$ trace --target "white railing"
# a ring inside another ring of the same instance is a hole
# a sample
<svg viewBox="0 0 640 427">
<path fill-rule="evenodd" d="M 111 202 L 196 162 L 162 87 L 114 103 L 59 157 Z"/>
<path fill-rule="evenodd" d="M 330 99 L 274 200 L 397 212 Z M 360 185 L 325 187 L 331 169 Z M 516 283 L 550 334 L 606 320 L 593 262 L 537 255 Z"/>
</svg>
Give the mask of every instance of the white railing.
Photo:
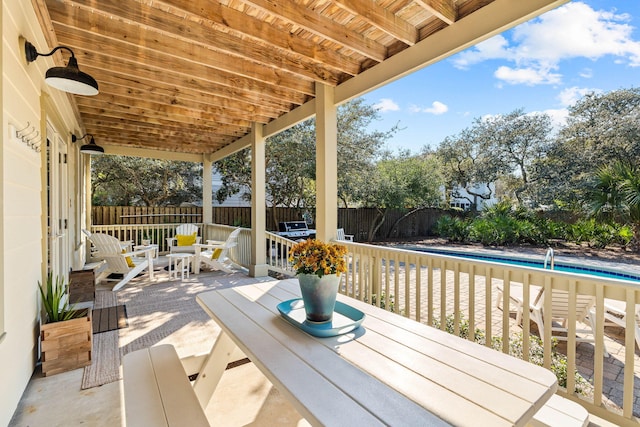
<svg viewBox="0 0 640 427">
<path fill-rule="evenodd" d="M 92 226 L 90 231 L 93 233 L 104 233 L 115 237 L 122 241 L 132 241 L 134 245 L 138 245 L 142 244 L 142 240 L 149 238 L 153 244 L 158 244 L 160 253 L 164 253 L 170 251 L 167 242 L 167 238 L 175 236 L 176 227 L 182 223 L 169 223 L 167 224 L 132 224 L 98 225 Z M 194 223 L 202 233 L 202 223 Z"/>
<path fill-rule="evenodd" d="M 270 269 L 279 273 L 293 276 L 295 273 L 291 267 L 291 265 L 288 260 L 289 254 L 292 247 L 296 242 L 293 241 L 273 233 L 268 232 L 266 233 L 267 257 L 266 264 L 269 265 Z"/>
<path fill-rule="evenodd" d="M 476 328 L 484 332 L 487 337 L 500 337 L 502 351 L 507 353 L 515 332 L 522 332 L 523 359 L 528 360 L 531 333 L 529 309 L 523 311 L 522 326 L 518 326 L 509 311 L 497 309 L 497 286 L 503 289 L 501 307 L 509 307 L 511 289 L 514 284 L 523 287 L 524 307 L 535 302 L 529 298 L 531 286 L 544 286 L 543 312 L 550 313 L 552 308 L 551 289 L 567 291 L 568 307 L 575 305 L 577 295 L 595 296 L 595 330 L 593 343 L 581 344 L 578 354 L 576 347 L 576 309 L 570 309 L 567 322 L 567 372 L 578 371 L 589 379 L 594 388 L 591 396 L 583 396 L 574 391 L 576 383 L 573 375 L 567 375 L 566 386 L 558 393 L 581 403 L 592 413 L 620 425 L 637 425 L 639 420 L 633 416 L 634 404 L 638 396 L 634 391 L 635 369 L 635 306 L 640 303 L 640 286 L 634 282 L 511 265 L 369 245 L 341 242 L 348 248 L 349 270 L 340 290 L 347 295 L 376 305 L 423 323 L 440 325 L 440 329 L 451 328 L 457 334 L 468 320 L 469 339 L 474 341 Z M 604 298 L 626 302 L 627 333 L 622 344 L 623 359 L 605 358 Z M 551 368 L 551 329 L 545 327 L 543 365 Z M 492 346 L 491 340 L 486 338 L 485 345 Z M 622 388 L 617 387 L 616 382 L 622 382 Z M 611 378 L 614 368 L 616 373 L 615 378 Z M 619 393 L 618 388 L 624 392 L 621 398 Z M 610 408 L 618 405 L 619 410 Z"/>
<path fill-rule="evenodd" d="M 513 304 L 511 311 L 498 309 L 498 286 L 503 290 L 501 307 L 508 307 L 513 285 L 521 286 L 525 308 L 534 303 L 529 296 L 531 286 L 544 286 L 543 312 L 552 312 L 551 289 L 567 291 L 568 306 L 572 307 L 579 295 L 595 296 L 595 330 L 593 343 L 577 345 L 576 332 L 577 314 L 574 309 L 569 311 L 567 323 L 568 330 L 566 347 L 560 349 L 566 356 L 567 372 L 579 371 L 594 387 L 588 397 L 575 393 L 576 381 L 573 375 L 567 375 L 566 384 L 558 393 L 584 405 L 590 413 L 620 425 L 638 425 L 639 421 L 634 415 L 634 403 L 640 397 L 634 388 L 636 359 L 635 350 L 635 306 L 640 303 L 640 285 L 634 282 L 539 269 L 370 245 L 341 241 L 348 249 L 348 271 L 341 283 L 341 292 L 351 297 L 366 301 L 419 322 L 451 329 L 456 333 L 468 325 L 468 340 L 475 340 L 476 329 L 487 337 L 499 338 L 502 352 L 508 352 L 515 333 L 522 333 L 522 358 L 528 360 L 531 332 L 529 310 L 523 310 L 522 325 L 516 325 Z M 614 342 L 623 356 L 605 358 L 604 298 L 626 302 L 626 332 L 623 342 Z M 271 270 L 290 275 L 294 274 L 288 261 L 288 255 L 295 242 L 272 233 L 267 233 L 266 243 L 267 255 L 266 263 Z M 123 240 L 134 240 L 137 244 L 141 229 L 150 229 L 163 239 L 157 241 L 162 242 L 174 232 L 177 224 L 160 225 L 93 226 L 92 231 L 108 232 Z M 238 264 L 248 268 L 251 262 L 251 242 L 249 229 L 243 229 L 231 257 Z M 213 224 L 202 225 L 203 240 L 224 240 L 235 227 Z M 545 327 L 543 365 L 550 369 L 552 361 L 551 330 Z M 492 346 L 492 339 L 485 339 L 485 345 Z"/>
</svg>

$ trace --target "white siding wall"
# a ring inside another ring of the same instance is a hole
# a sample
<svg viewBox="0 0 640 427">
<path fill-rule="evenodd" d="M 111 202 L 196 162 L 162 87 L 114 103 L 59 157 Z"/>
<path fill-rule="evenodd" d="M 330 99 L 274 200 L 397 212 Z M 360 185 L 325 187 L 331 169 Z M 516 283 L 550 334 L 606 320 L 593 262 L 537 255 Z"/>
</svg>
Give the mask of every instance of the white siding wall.
<svg viewBox="0 0 640 427">
<path fill-rule="evenodd" d="M 222 177 L 218 172 L 214 172 L 212 178 L 212 182 L 213 202 L 213 206 L 230 207 L 251 207 L 251 202 L 242 199 L 243 192 L 241 192 L 228 198 L 222 203 L 218 202 L 215 197 L 216 192 L 222 187 Z"/>
<path fill-rule="evenodd" d="M 0 425 L 7 425 L 34 370 L 38 355 L 39 314 L 37 308 L 38 295 L 37 284 L 45 270 L 46 262 L 43 258 L 43 248 L 46 242 L 46 234 L 43 230 L 46 218 L 46 190 L 43 186 L 43 175 L 46 171 L 43 153 L 47 142 L 42 138 L 43 151 L 37 152 L 17 138 L 13 138 L 9 131 L 10 124 L 19 129 L 29 124 L 42 133 L 45 119 L 42 115 L 41 91 L 50 92 L 44 83 L 43 77 L 46 69 L 54 64 L 52 58 L 41 58 L 27 66 L 22 47 L 17 39 L 22 35 L 37 46 L 41 51 L 48 48 L 30 1 L 22 0 L 4 0 L 2 4 L 2 84 L 1 88 L 3 109 L 0 185 L 1 197 L 0 218 L 0 334 L 6 333 L 0 340 L 0 377 L 2 384 L 0 388 Z M 61 132 L 69 132 L 75 127 L 66 94 L 51 93 L 51 104 L 62 106 L 57 109 L 58 125 L 62 124 Z"/>
</svg>

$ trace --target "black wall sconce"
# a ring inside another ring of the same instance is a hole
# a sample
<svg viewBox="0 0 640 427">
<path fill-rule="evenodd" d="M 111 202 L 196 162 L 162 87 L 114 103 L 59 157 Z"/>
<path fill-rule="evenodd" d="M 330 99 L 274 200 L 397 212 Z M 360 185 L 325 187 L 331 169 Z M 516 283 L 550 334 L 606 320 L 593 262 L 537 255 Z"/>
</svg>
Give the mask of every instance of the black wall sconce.
<svg viewBox="0 0 640 427">
<path fill-rule="evenodd" d="M 55 48 L 47 54 L 39 53 L 33 44 L 25 40 L 25 49 L 26 59 L 28 63 L 35 61 L 38 56 L 50 56 L 60 49 L 68 50 L 71 54 L 67 67 L 53 67 L 47 70 L 45 77 L 46 83 L 53 87 L 66 92 L 81 95 L 98 95 L 98 84 L 94 78 L 87 74 L 79 70 L 76 58 L 73 52 L 69 47 L 63 46 L 59 46 Z"/>
<path fill-rule="evenodd" d="M 93 135 L 89 134 L 85 134 L 85 135 L 79 138 L 72 134 L 72 143 L 83 139 L 88 136 L 92 137 L 91 138 L 89 144 L 82 145 L 80 149 L 80 153 L 89 154 L 100 155 L 104 154 L 104 148 L 96 144 Z"/>
</svg>

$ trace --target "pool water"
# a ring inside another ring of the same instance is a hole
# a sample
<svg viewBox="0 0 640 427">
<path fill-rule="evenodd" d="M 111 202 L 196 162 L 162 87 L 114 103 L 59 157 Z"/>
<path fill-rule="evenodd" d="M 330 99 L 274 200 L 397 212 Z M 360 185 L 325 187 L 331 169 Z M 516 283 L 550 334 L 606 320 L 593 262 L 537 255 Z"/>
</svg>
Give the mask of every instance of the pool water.
<svg viewBox="0 0 640 427">
<path fill-rule="evenodd" d="M 539 260 L 488 254 L 451 251 L 449 250 L 421 248 L 413 247 L 412 250 L 436 254 L 501 263 L 536 268 L 544 269 L 544 256 Z M 620 271 L 607 269 L 603 269 L 591 266 L 587 267 L 573 264 L 569 264 L 556 261 L 554 264 L 554 270 L 558 271 L 581 274 L 586 274 L 600 277 L 636 281 L 640 282 L 640 275 L 627 273 Z"/>
</svg>

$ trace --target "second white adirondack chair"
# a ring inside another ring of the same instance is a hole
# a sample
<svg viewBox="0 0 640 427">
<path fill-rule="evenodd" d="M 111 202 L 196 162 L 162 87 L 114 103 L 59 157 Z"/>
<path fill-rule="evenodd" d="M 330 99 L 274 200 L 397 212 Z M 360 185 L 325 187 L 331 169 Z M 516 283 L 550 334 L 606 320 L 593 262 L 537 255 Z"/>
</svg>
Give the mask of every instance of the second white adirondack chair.
<svg viewBox="0 0 640 427">
<path fill-rule="evenodd" d="M 242 228 L 236 228 L 228 237 L 226 241 L 222 244 L 195 244 L 195 253 L 194 270 L 197 275 L 200 271 L 200 267 L 201 263 L 206 265 L 215 270 L 221 270 L 227 273 L 231 273 L 234 271 L 231 268 L 233 263 L 229 257 L 229 250 L 237 245 L 238 236 Z"/>
<path fill-rule="evenodd" d="M 199 244 L 201 240 L 201 236 L 198 235 L 198 227 L 194 224 L 182 224 L 176 227 L 176 231 L 175 236 L 166 238 L 170 253 L 195 253 L 195 244 Z M 195 241 L 193 241 L 193 237 L 195 237 Z"/>
</svg>

